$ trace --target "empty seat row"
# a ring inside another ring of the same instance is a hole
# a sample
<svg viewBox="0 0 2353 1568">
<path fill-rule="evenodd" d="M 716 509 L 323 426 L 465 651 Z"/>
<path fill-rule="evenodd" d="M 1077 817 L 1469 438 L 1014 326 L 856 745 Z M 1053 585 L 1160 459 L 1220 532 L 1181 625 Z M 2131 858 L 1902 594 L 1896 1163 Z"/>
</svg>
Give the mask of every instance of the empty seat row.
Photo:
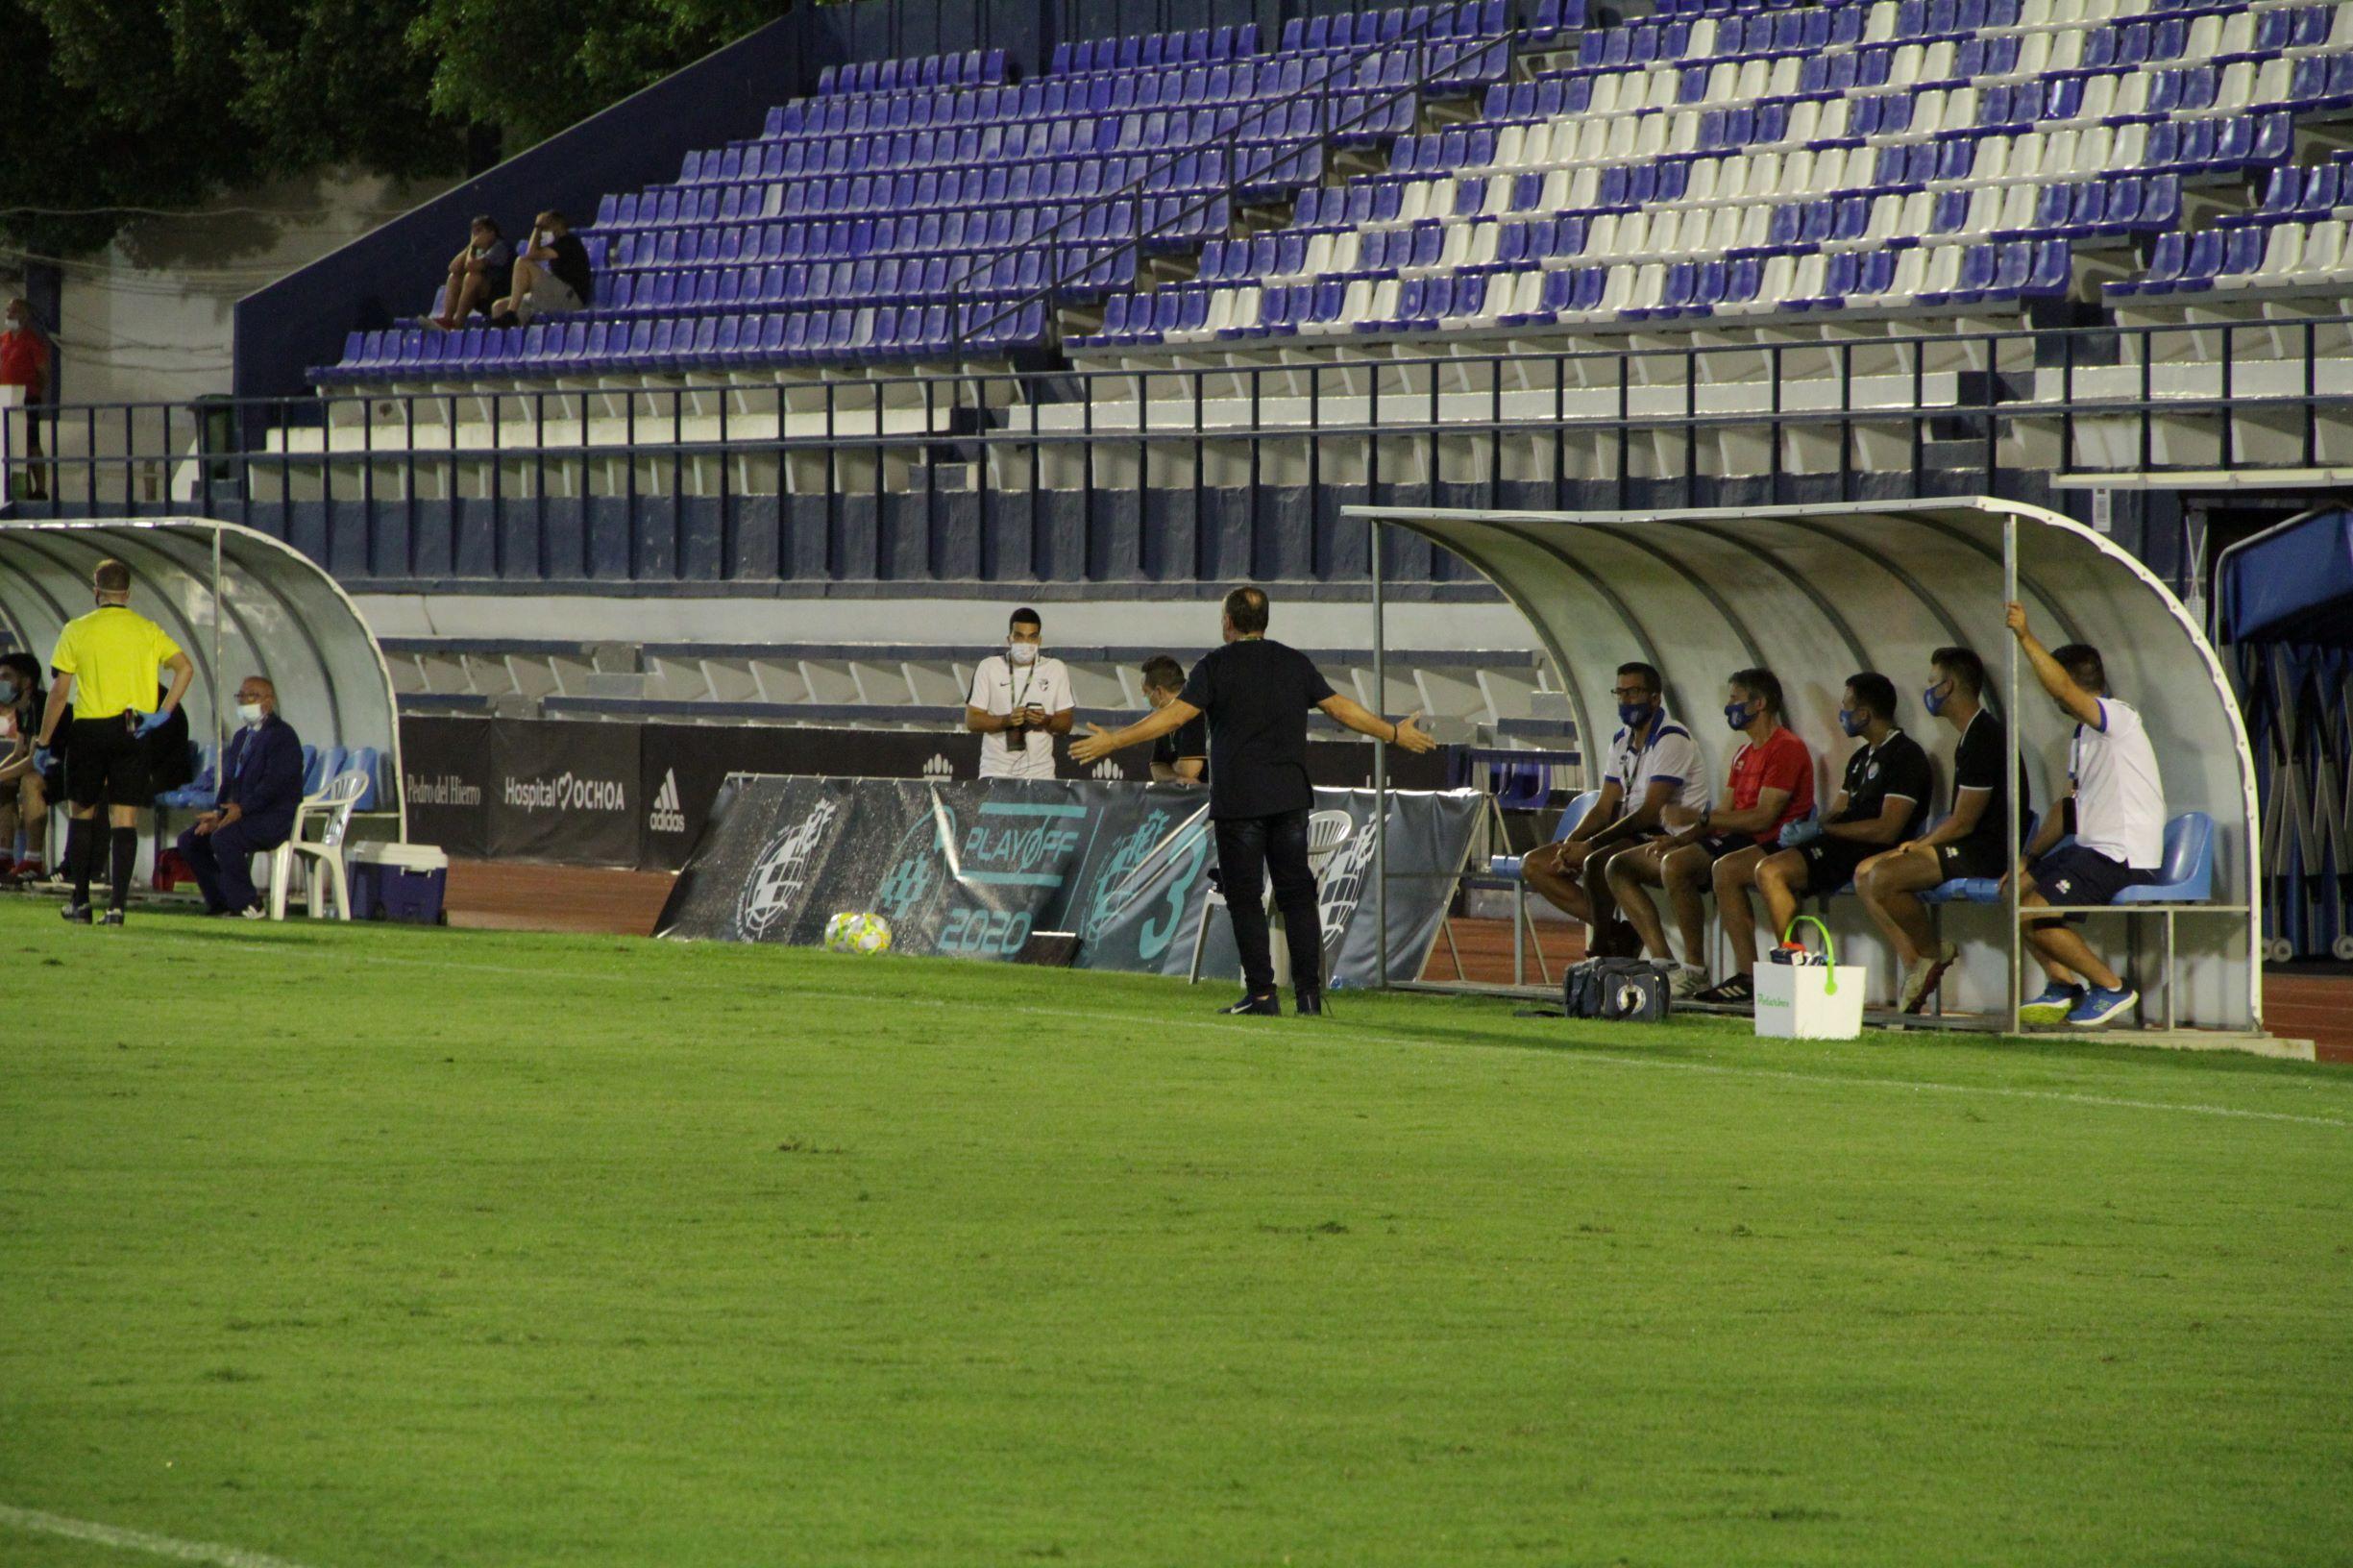
<svg viewBox="0 0 2353 1568">
<path fill-rule="evenodd" d="M 1082 244 L 1140 236 L 1147 249 L 1189 249 L 1203 238 L 1226 233 L 1232 222 L 1230 201 L 1224 196 L 1171 195 L 1019 209 L 1011 208 L 933 210 L 907 214 L 896 221 L 901 233 L 913 222 L 925 233 L 936 224 L 940 239 L 928 251 L 999 250 L 1021 243 L 1015 234 Z M 806 224 L 775 223 L 620 235 L 613 240 L 607 271 L 661 270 L 785 260 L 792 234 L 821 230 L 834 234 L 860 222 L 879 225 L 884 219 L 839 217 Z"/>
<path fill-rule="evenodd" d="M 2107 284 L 2104 292 L 2114 302 L 2224 293 L 2255 287 L 2293 289 L 2305 285 L 2341 286 L 2353 282 L 2353 259 L 2346 256 L 2347 222 L 2334 217 L 2316 221 L 2293 218 L 2212 229 L 2194 234 L 2169 233 L 2161 237 L 2142 277 Z"/>
<path fill-rule="evenodd" d="M 1678 317 L 1922 308 L 2015 307 L 2028 300 L 2064 297 L 2071 283 L 2071 261 L 2063 240 L 1881 251 L 1446 274 L 1379 282 L 1362 279 L 1213 289 L 1173 287 L 1113 301 L 1101 334 L 1072 344 L 1081 348 L 1238 343 L 1271 337 L 1423 332 L 1440 330 L 1645 322 Z"/>
<path fill-rule="evenodd" d="M 1252 105 L 1311 93 L 1369 92 L 1410 86 L 1418 59 L 1409 50 L 1363 60 L 1310 57 L 1238 61 L 1231 65 L 1140 77 L 1131 73 L 1091 80 L 1050 81 L 996 89 L 877 100 L 841 99 L 801 101 L 770 110 L 759 147 L 744 146 L 738 167 L 748 169 L 753 152 L 767 152 L 767 144 L 918 131 L 1039 125 L 1061 119 L 1217 105 Z M 727 148 L 691 156 L 701 180 L 724 179 Z"/>
<path fill-rule="evenodd" d="M 1087 296 L 1133 286 L 1139 269 L 1140 246 L 1026 244 L 1017 250 L 971 252 L 919 257 L 728 267 L 613 277 L 593 313 L 597 316 L 694 315 L 735 308 L 878 301 L 923 302 L 988 295 L 1022 295 L 1048 288 L 1069 296 Z"/>
<path fill-rule="evenodd" d="M 1188 65 L 1235 60 L 1259 53 L 1260 34 L 1255 22 L 1164 35 L 1149 35 L 1056 44 L 1049 66 L 1053 75 L 1117 70 L 1154 70 L 1172 65 Z"/>
<path fill-rule="evenodd" d="M 521 330 L 472 329 L 459 332 L 405 331 L 354 334 L 342 364 L 311 373 L 322 383 L 450 382 L 548 376 L 596 377 L 763 369 L 843 357 L 905 358 L 1000 354 L 1048 343 L 1051 330 L 1043 303 L 1035 300 L 926 306 L 880 306 L 652 320 L 539 324 Z"/>
<path fill-rule="evenodd" d="M 820 73 L 818 91 L 821 95 L 898 92 L 986 86 L 1002 83 L 1006 79 L 1007 56 L 1001 48 L 912 59 L 895 59 L 826 67 Z"/>
</svg>

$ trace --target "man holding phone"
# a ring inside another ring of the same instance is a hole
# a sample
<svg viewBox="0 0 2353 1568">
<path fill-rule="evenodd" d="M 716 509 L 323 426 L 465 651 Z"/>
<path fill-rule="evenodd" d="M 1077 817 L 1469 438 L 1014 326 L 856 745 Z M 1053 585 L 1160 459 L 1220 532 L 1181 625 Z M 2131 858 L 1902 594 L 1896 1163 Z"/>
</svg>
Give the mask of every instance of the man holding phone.
<svg viewBox="0 0 2353 1568">
<path fill-rule="evenodd" d="M 980 661 L 966 709 L 966 728 L 982 736 L 979 777 L 1054 778 L 1054 736 L 1069 733 L 1076 715 L 1066 666 L 1042 652 L 1042 619 L 1035 609 L 1022 607 L 1012 613 L 1005 651 Z"/>
</svg>

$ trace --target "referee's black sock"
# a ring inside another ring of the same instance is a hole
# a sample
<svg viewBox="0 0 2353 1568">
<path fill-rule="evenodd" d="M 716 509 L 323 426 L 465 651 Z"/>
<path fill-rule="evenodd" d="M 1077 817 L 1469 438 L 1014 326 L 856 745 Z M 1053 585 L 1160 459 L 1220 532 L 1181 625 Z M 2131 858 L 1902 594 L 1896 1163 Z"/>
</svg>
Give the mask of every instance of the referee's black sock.
<svg viewBox="0 0 2353 1568">
<path fill-rule="evenodd" d="M 119 912 L 125 909 L 136 858 L 138 837 L 136 829 L 117 827 L 111 830 L 110 843 L 111 849 L 110 909 Z"/>
<path fill-rule="evenodd" d="M 89 902 L 89 884 L 91 879 L 90 855 L 96 837 L 95 821 L 76 817 L 69 819 L 63 869 L 72 882 L 72 903 L 78 907 Z"/>
</svg>

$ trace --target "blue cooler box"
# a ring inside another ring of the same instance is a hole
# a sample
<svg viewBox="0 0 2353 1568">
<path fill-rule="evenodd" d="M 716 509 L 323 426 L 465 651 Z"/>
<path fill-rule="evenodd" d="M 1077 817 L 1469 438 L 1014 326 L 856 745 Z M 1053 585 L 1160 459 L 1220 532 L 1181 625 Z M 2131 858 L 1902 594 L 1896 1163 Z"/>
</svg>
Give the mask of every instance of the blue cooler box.
<svg viewBox="0 0 2353 1568">
<path fill-rule="evenodd" d="M 351 845 L 346 857 L 354 919 L 378 919 L 434 925 L 442 923 L 448 864 L 446 854 L 436 846 L 390 843 L 366 843 Z"/>
</svg>

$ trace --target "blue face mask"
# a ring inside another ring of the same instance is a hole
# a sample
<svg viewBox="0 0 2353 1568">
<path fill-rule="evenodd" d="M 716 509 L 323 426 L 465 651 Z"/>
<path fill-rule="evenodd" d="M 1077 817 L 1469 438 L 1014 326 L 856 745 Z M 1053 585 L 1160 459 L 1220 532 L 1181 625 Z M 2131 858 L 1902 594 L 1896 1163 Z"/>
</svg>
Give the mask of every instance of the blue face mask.
<svg viewBox="0 0 2353 1568">
<path fill-rule="evenodd" d="M 1651 704 L 1647 700 L 1640 702 L 1620 702 L 1616 708 L 1622 724 L 1630 729 L 1639 728 L 1648 722 L 1652 709 Z"/>
<path fill-rule="evenodd" d="M 0 706 L 12 704 L 19 696 L 18 687 L 12 681 L 0 681 Z"/>
<path fill-rule="evenodd" d="M 1924 691 L 1923 701 L 1924 711 L 1931 717 L 1940 716 L 1950 695 L 1944 682 L 1939 682 Z"/>
<path fill-rule="evenodd" d="M 1859 738 L 1864 734 L 1868 717 L 1866 711 L 1841 708 L 1838 715 L 1840 724 L 1844 733 L 1851 738 Z"/>
<path fill-rule="evenodd" d="M 1752 723 L 1748 701 L 1728 703 L 1724 711 L 1728 724 L 1733 731 L 1743 731 Z"/>
</svg>

